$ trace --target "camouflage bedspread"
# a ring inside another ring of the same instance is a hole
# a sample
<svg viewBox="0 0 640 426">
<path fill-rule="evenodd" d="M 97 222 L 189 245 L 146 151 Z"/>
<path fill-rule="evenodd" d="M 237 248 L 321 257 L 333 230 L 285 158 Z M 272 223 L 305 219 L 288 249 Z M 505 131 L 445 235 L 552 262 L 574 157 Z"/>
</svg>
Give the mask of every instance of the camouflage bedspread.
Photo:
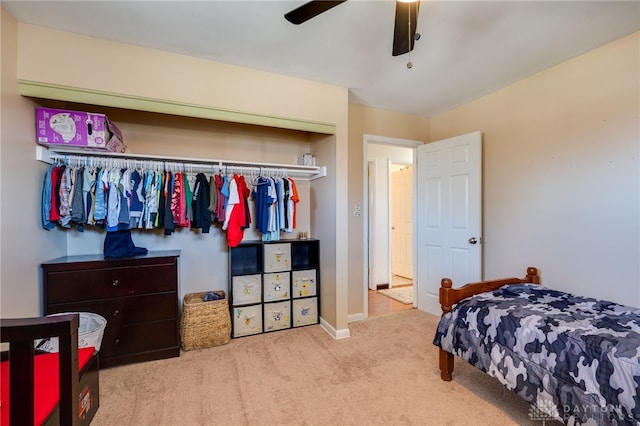
<svg viewBox="0 0 640 426">
<path fill-rule="evenodd" d="M 532 405 L 529 415 L 533 420 L 559 419 L 567 424 L 640 424 L 640 398 L 637 391 L 640 386 L 640 309 L 624 306 L 610 302 L 576 296 L 529 283 L 501 287 L 496 291 L 479 294 L 461 301 L 441 319 L 434 340 L 434 344 L 460 357 L 492 376 Z"/>
</svg>

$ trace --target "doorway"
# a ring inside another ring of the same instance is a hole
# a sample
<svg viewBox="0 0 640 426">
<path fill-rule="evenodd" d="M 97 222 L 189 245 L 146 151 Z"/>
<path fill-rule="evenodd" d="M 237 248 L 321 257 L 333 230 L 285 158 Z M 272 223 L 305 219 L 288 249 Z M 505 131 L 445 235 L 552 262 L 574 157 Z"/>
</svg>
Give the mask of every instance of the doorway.
<svg viewBox="0 0 640 426">
<path fill-rule="evenodd" d="M 369 164 L 365 169 L 364 179 L 366 183 L 364 196 L 369 200 L 365 205 L 365 238 L 364 245 L 369 254 L 364 263 L 364 304 L 363 316 L 367 318 L 369 310 L 368 293 L 376 288 L 373 272 L 385 262 L 375 262 L 371 248 L 376 243 L 375 238 L 384 238 L 379 229 L 372 226 L 373 215 L 385 214 L 385 207 L 389 208 L 389 197 L 384 206 L 375 199 L 370 187 L 377 182 L 378 167 L 369 160 L 369 149 L 375 150 L 377 145 L 409 148 L 412 153 L 412 164 L 414 168 L 413 212 L 416 219 L 413 234 L 413 306 L 436 315 L 441 313 L 438 301 L 438 292 L 441 278 L 446 276 L 462 283 L 482 280 L 482 133 L 477 131 L 424 145 L 417 141 L 365 135 L 363 144 L 364 158 Z M 387 264 L 390 272 L 390 254 L 386 255 Z M 386 165 L 390 168 L 391 161 L 387 155 Z M 415 211 L 421 211 L 419 221 Z M 389 272 L 387 282 L 392 282 Z M 390 232 L 389 224 L 386 231 Z"/>
<path fill-rule="evenodd" d="M 366 182 L 367 208 L 365 215 L 367 219 L 366 235 L 367 265 L 364 272 L 367 279 L 364 305 L 366 316 L 414 308 L 415 302 L 413 281 L 414 273 L 413 225 L 412 221 L 415 203 L 413 185 L 414 175 L 415 148 L 423 143 L 419 141 L 364 135 L 364 157 L 367 162 L 365 181 Z M 406 294 L 398 299 L 404 299 L 405 303 L 388 298 L 379 292 L 395 288 L 399 291 L 411 294 L 407 306 Z"/>
</svg>

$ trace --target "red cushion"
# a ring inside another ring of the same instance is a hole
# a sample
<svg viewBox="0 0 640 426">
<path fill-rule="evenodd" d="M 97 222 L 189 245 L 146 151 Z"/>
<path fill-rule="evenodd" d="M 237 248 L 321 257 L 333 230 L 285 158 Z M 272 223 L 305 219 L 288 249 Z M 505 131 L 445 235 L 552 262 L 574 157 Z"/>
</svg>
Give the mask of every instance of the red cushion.
<svg viewBox="0 0 640 426">
<path fill-rule="evenodd" d="M 34 387 L 35 391 L 34 400 L 34 419 L 36 425 L 41 425 L 55 408 L 58 403 L 59 397 L 59 393 L 58 378 L 59 374 L 58 363 L 58 353 L 52 353 L 39 355 L 34 358 Z M 1 386 L 0 389 L 0 425 L 9 425 L 9 361 L 1 362 L 0 371 Z M 95 351 L 93 347 L 80 348 L 78 357 L 79 371 L 81 371 L 88 362 Z"/>
</svg>

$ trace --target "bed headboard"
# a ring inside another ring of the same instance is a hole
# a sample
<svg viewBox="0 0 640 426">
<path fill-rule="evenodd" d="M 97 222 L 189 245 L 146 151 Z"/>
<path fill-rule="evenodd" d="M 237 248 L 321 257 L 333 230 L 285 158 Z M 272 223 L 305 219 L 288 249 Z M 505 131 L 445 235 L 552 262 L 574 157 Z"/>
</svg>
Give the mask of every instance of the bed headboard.
<svg viewBox="0 0 640 426">
<path fill-rule="evenodd" d="M 507 284 L 514 284 L 527 283 L 540 284 L 540 279 L 537 268 L 533 267 L 528 267 L 524 278 L 507 278 L 477 282 L 475 283 L 469 283 L 459 288 L 453 288 L 453 284 L 451 278 L 443 278 L 441 281 L 441 286 L 439 290 L 439 300 L 443 314 L 451 311 L 454 304 L 461 300 L 476 294 L 495 290 Z"/>
</svg>

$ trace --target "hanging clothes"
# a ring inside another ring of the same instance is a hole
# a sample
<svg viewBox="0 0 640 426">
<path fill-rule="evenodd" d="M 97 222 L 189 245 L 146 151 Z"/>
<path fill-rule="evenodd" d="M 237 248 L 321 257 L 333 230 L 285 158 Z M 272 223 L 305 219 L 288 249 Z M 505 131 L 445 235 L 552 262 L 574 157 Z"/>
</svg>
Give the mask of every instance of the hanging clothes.
<svg viewBox="0 0 640 426">
<path fill-rule="evenodd" d="M 193 220 L 191 223 L 191 228 L 201 229 L 203 233 L 209 233 L 212 220 L 212 215 L 209 210 L 210 200 L 209 198 L 210 194 L 210 187 L 209 182 L 203 173 L 198 173 L 196 176 L 196 181 L 193 196 L 192 204 L 193 216 Z"/>
<path fill-rule="evenodd" d="M 86 224 L 91 225 L 96 225 L 93 217 L 94 212 L 95 198 L 96 170 L 92 168 L 86 168 L 84 173 L 83 182 L 83 195 Z"/>
<path fill-rule="evenodd" d="M 250 220 L 248 220 L 247 213 L 248 208 L 247 199 L 250 195 L 250 191 L 246 185 L 243 177 L 234 174 L 233 179 L 229 179 L 229 197 L 226 209 L 226 218 L 222 228 L 227 231 L 227 241 L 229 247 L 236 247 L 242 241 L 244 234 L 244 230 L 249 226 Z"/>
<path fill-rule="evenodd" d="M 185 213 L 186 223 L 185 227 L 191 227 L 191 222 L 193 219 L 192 200 L 193 202 L 193 192 L 195 188 L 196 175 L 184 173 L 185 191 L 185 203 L 186 201 L 185 209 Z"/>
<path fill-rule="evenodd" d="M 215 224 L 226 234 L 227 244 L 231 247 L 237 246 L 244 238 L 244 231 L 253 225 L 265 241 L 279 240 L 282 232 L 292 232 L 296 225 L 296 205 L 300 199 L 293 179 L 286 177 L 271 177 L 262 175 L 262 169 L 250 179 L 241 173 L 226 174 L 227 167 L 209 175 L 188 172 L 183 165 L 183 172 L 173 172 L 155 164 L 150 167 L 115 162 L 103 163 L 99 167 L 85 159 L 82 164 L 55 164 L 48 168 L 43 179 L 42 204 L 42 225 L 44 229 L 51 229 L 57 225 L 66 228 L 74 226 L 81 231 L 88 225 L 105 228 L 109 231 L 136 229 L 162 229 L 165 235 L 170 235 L 178 228 L 187 228 L 209 234 L 211 225 Z M 250 203 L 254 203 L 254 218 Z"/>
<path fill-rule="evenodd" d="M 71 222 L 75 223 L 78 230 L 82 232 L 84 229 L 84 225 L 86 222 L 86 215 L 84 191 L 84 167 L 77 167 L 72 173 L 72 189 L 70 199 L 70 218 Z"/>
<path fill-rule="evenodd" d="M 170 172 L 165 172 L 163 195 L 164 193 L 164 206 L 161 206 L 164 212 L 163 218 L 164 220 L 162 224 L 164 231 L 164 235 L 170 235 L 174 232 L 175 228 L 175 224 L 171 208 L 174 182 L 174 175 Z"/>
<path fill-rule="evenodd" d="M 297 190 L 296 184 L 292 178 L 287 178 L 290 184 L 290 196 L 288 200 L 289 205 L 288 208 L 290 231 L 287 232 L 292 232 L 297 226 L 296 222 L 297 216 L 296 214 L 297 210 L 297 205 L 299 201 L 299 196 Z"/>
<path fill-rule="evenodd" d="M 271 204 L 276 200 L 270 197 L 270 179 L 261 176 L 256 179 L 254 188 L 252 192 L 252 198 L 255 203 L 255 218 L 256 230 L 257 230 L 264 235 L 269 232 L 270 213 Z"/>
<path fill-rule="evenodd" d="M 130 218 L 130 228 L 139 228 L 144 214 L 145 200 L 145 196 L 143 195 L 144 189 L 144 184 L 143 177 L 137 170 L 133 170 L 131 174 L 131 193 L 129 210 Z"/>
<path fill-rule="evenodd" d="M 225 178 L 221 175 L 215 175 L 216 188 L 217 196 L 217 203 L 215 213 L 215 222 L 221 225 L 223 224 L 226 216 L 225 208 L 227 203 L 227 197 L 223 191 L 225 184 Z M 227 195 L 228 193 L 228 187 L 227 189 Z"/>
<path fill-rule="evenodd" d="M 52 186 L 53 188 L 52 177 L 53 169 L 58 167 L 56 165 L 52 165 L 45 174 L 42 193 L 42 224 L 44 229 L 49 230 L 53 229 L 56 225 L 51 221 L 52 199 Z"/>
</svg>

